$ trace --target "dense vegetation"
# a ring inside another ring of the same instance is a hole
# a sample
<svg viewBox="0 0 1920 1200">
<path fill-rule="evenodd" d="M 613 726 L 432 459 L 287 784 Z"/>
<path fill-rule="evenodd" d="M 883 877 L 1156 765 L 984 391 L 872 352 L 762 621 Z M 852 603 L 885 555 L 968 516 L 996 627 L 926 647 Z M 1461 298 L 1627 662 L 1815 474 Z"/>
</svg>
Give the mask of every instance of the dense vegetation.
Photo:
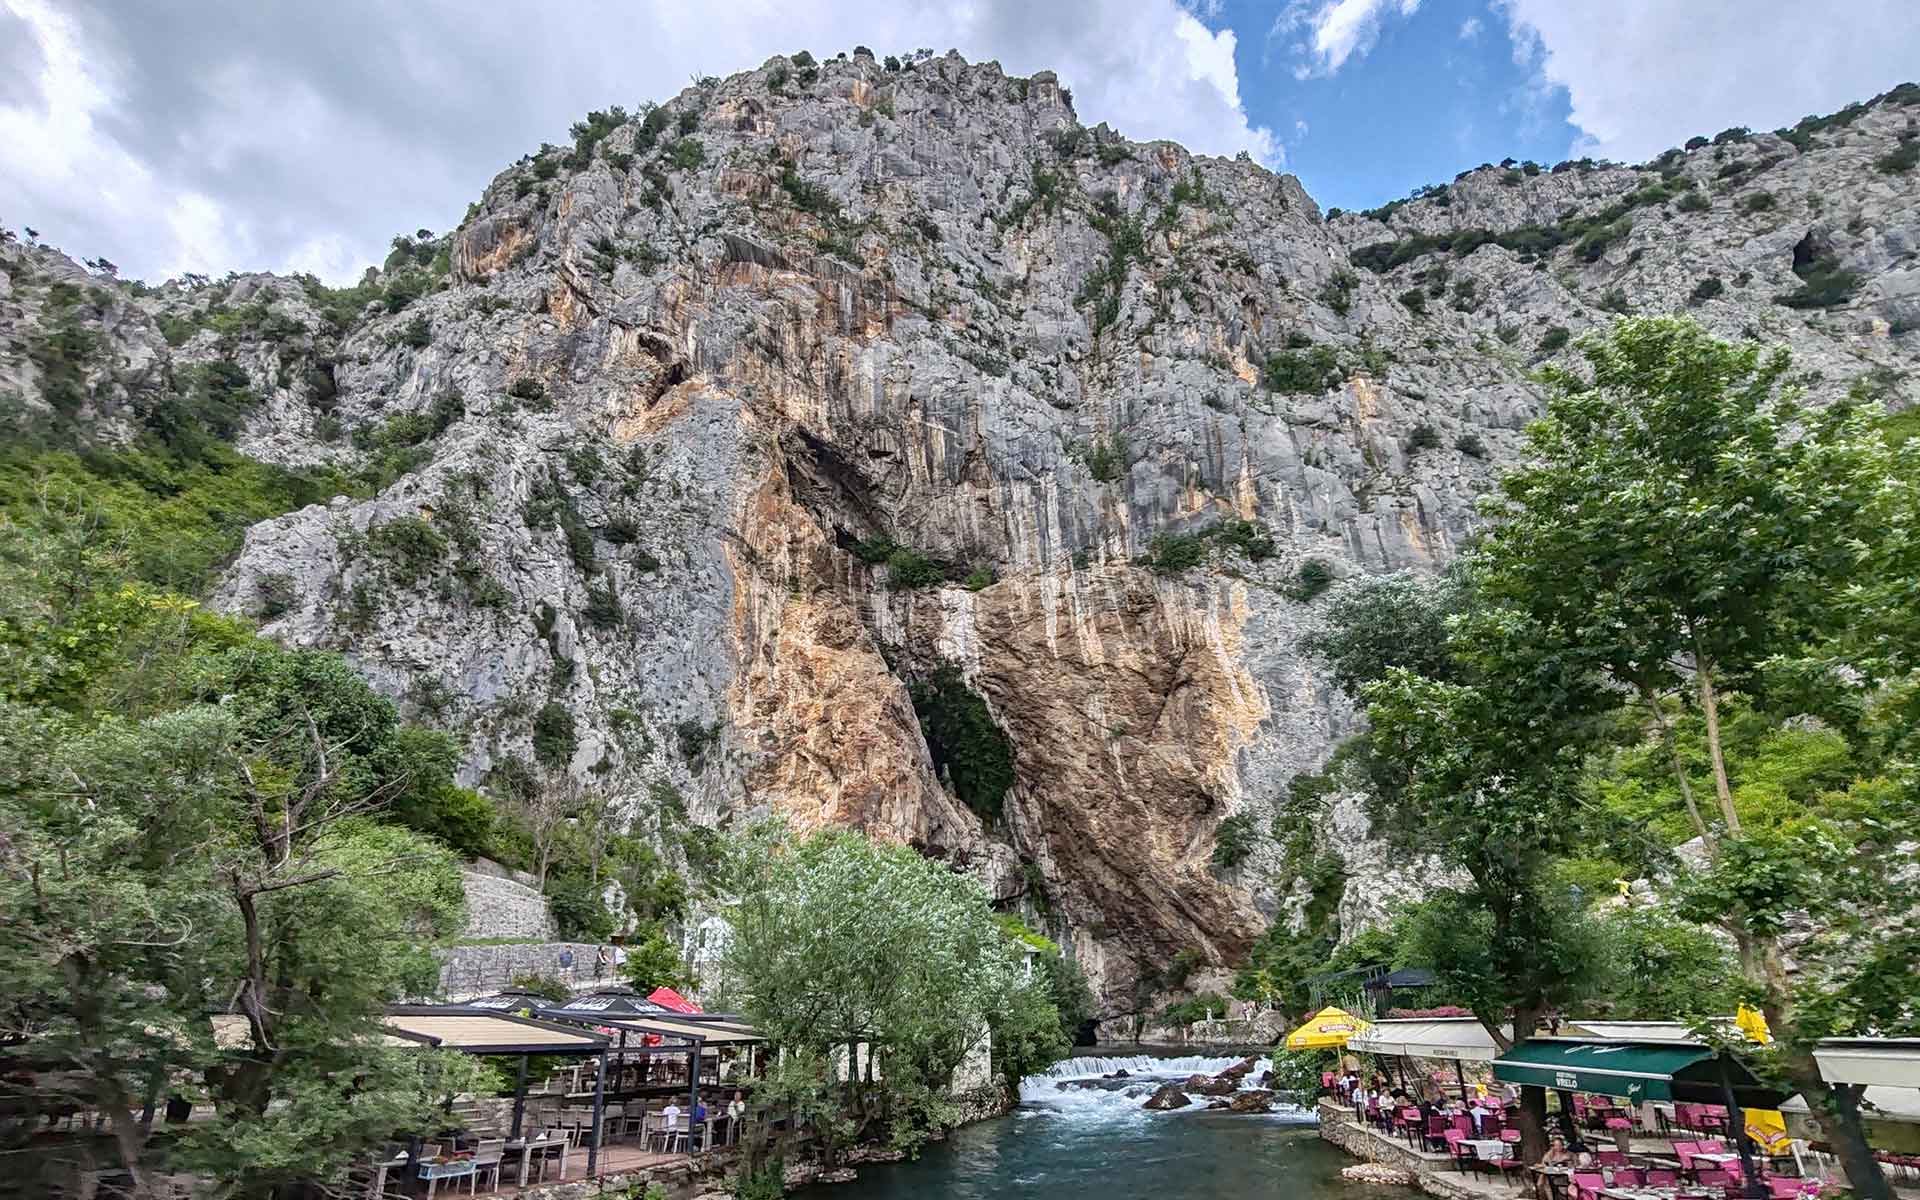
<svg viewBox="0 0 1920 1200">
<path fill-rule="evenodd" d="M 1533 1032 L 1548 1012 L 1578 1010 L 1705 1020 L 1747 1001 L 1765 1013 L 1776 1042 L 1739 1051 L 1807 1097 L 1859 1194 L 1887 1195 L 1842 1088 L 1823 1082 L 1810 1050 L 1821 1036 L 1920 1030 L 1920 1003 L 1905 972 L 1920 946 L 1914 846 L 1896 833 L 1920 820 L 1911 768 L 1920 667 L 1911 607 L 1899 600 L 1915 574 L 1916 465 L 1867 405 L 1850 399 L 1817 411 L 1796 402 L 1785 353 L 1720 343 L 1683 318 L 1638 319 L 1583 344 L 1585 371 L 1547 369 L 1554 398 L 1530 437 L 1529 464 L 1505 476 L 1491 532 L 1448 580 L 1373 580 L 1341 593 L 1315 646 L 1341 687 L 1365 706 L 1370 728 L 1342 750 L 1326 781 L 1298 780 L 1290 820 L 1310 828 L 1320 804 L 1339 785 L 1365 792 L 1378 827 L 1407 852 L 1431 856 L 1459 882 L 1431 889 L 1387 930 L 1331 953 L 1333 929 L 1323 916 L 1302 939 L 1271 933 L 1240 973 L 1240 991 L 1300 1003 L 1299 975 L 1372 960 L 1434 968 L 1441 998 L 1472 1010 L 1502 1045 Z M 1779 939 L 1800 913 L 1821 924 L 1822 936 L 1796 948 L 1797 974 L 1783 969 Z M 1525 1126 L 1529 1145 L 1541 1144 L 1537 1110 Z M 1619 896 L 1636 879 L 1654 890 Z"/>
</svg>

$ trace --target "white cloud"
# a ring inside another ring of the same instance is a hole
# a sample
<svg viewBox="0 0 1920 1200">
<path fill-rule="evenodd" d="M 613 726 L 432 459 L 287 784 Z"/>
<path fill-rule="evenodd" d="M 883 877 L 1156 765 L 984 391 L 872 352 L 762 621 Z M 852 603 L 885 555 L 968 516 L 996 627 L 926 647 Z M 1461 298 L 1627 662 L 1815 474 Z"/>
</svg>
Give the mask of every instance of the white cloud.
<svg viewBox="0 0 1920 1200">
<path fill-rule="evenodd" d="M 578 0 L 566 5 L 499 5 L 477 12 L 462 0 L 417 0 L 401 19 L 383 0 L 337 0 L 328 6 L 261 6 L 254 0 L 201 0 L 149 7 L 108 0 L 0 0 L 0 34 L 29 28 L 33 44 L 12 36 L 0 63 L 15 70 L 0 92 L 0 216 L 78 254 L 108 256 L 129 274 L 155 278 L 184 270 L 304 269 L 341 280 L 381 257 L 393 232 L 449 226 L 497 171 L 544 140 L 564 141 L 567 126 L 590 109 L 667 97 L 697 74 L 724 75 L 806 47 L 820 56 L 866 44 L 882 54 L 955 47 L 972 60 L 998 59 L 1011 74 L 1057 70 L 1086 123 L 1108 122 L 1135 139 L 1169 138 L 1205 154 L 1248 152 L 1276 166 L 1284 153 L 1272 132 L 1249 121 L 1240 97 L 1234 32 L 1209 28 L 1219 0 L 900 1 L 888 6 L 842 5 L 826 0 Z"/>
<path fill-rule="evenodd" d="M 1584 133 L 1575 151 L 1628 161 L 1643 160 L 1698 133 L 1711 134 L 1732 125 L 1773 128 L 1868 97 L 1920 73 L 1920 23 L 1911 0 L 1848 0 L 1846 4 L 1820 5 L 1798 0 L 1618 0 L 1601 6 L 1579 0 L 1496 0 L 1513 36 L 1516 61 L 1536 68 L 1541 84 L 1565 89 L 1572 105 L 1571 122 Z"/>
<path fill-rule="evenodd" d="M 1411 17 L 1418 9 L 1422 0 L 1324 0 L 1316 5 L 1305 0 L 1295 0 L 1277 17 L 1273 32 L 1305 31 L 1294 47 L 1303 60 L 1293 69 L 1296 79 L 1335 73 L 1352 57 L 1368 54 L 1378 37 L 1383 16 Z"/>
<path fill-rule="evenodd" d="M 1462 22 L 1457 35 L 1460 40 L 1475 40 L 1483 30 L 1483 24 L 1479 16 L 1471 16 Z"/>
</svg>

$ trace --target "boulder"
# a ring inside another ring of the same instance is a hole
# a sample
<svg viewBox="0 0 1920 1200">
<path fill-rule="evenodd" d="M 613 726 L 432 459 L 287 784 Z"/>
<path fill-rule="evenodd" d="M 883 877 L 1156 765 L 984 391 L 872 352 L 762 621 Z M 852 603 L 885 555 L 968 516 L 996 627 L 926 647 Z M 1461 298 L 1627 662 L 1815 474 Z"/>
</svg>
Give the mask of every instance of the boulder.
<svg viewBox="0 0 1920 1200">
<path fill-rule="evenodd" d="M 1189 1077 L 1183 1086 L 1187 1091 L 1210 1096 L 1225 1096 L 1234 1092 L 1238 1086 L 1234 1080 L 1196 1074 Z"/>
<path fill-rule="evenodd" d="M 1248 1090 L 1237 1092 L 1230 1101 L 1230 1110 L 1240 1113 L 1267 1113 L 1272 1111 L 1274 1092 L 1263 1090 Z"/>
<path fill-rule="evenodd" d="M 1205 1106 L 1207 1110 L 1225 1110 L 1230 1109 L 1231 1105 L 1228 1101 L 1219 1099 L 1212 1099 Z"/>
<path fill-rule="evenodd" d="M 1238 1081 L 1243 1079 L 1254 1071 L 1259 1063 L 1255 1057 L 1249 1057 L 1217 1074 L 1215 1079 Z"/>
<path fill-rule="evenodd" d="M 1179 1085 L 1170 1083 L 1161 1086 L 1145 1103 L 1144 1108 L 1151 1110 L 1169 1110 L 1187 1106 L 1193 1102 L 1182 1092 Z"/>
<path fill-rule="evenodd" d="M 1342 1178 L 1350 1181 L 1372 1184 L 1411 1186 L 1416 1182 L 1413 1172 L 1376 1163 L 1363 1163 L 1344 1167 L 1340 1173 Z"/>
</svg>

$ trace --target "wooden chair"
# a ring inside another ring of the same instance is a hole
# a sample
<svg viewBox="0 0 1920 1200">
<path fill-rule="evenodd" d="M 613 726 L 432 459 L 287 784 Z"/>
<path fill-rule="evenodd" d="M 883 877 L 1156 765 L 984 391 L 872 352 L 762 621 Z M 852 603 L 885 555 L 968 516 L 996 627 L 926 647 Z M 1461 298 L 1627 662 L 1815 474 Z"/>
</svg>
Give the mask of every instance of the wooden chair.
<svg viewBox="0 0 1920 1200">
<path fill-rule="evenodd" d="M 480 1176 L 491 1176 L 493 1189 L 497 1189 L 505 1139 L 501 1139 L 484 1139 L 478 1142 L 472 1161 L 474 1166 L 474 1176 L 470 1186 L 470 1193 L 476 1191 Z"/>
</svg>

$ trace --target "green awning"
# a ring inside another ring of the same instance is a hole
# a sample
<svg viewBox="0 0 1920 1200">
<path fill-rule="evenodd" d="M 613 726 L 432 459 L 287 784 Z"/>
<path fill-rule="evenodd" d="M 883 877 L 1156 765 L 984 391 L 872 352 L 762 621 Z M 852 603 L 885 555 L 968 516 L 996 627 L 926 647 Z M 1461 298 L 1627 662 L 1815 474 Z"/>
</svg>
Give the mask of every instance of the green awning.
<svg viewBox="0 0 1920 1200">
<path fill-rule="evenodd" d="M 1774 1108 L 1788 1093 L 1764 1088 L 1744 1066 L 1729 1057 L 1723 1065 L 1712 1048 L 1697 1043 L 1600 1041 L 1573 1039 L 1530 1039 L 1517 1045 L 1492 1063 L 1494 1078 L 1503 1082 L 1621 1097 L 1636 1102 L 1651 1100 L 1723 1103 L 1723 1073 L 1740 1107 Z"/>
</svg>

